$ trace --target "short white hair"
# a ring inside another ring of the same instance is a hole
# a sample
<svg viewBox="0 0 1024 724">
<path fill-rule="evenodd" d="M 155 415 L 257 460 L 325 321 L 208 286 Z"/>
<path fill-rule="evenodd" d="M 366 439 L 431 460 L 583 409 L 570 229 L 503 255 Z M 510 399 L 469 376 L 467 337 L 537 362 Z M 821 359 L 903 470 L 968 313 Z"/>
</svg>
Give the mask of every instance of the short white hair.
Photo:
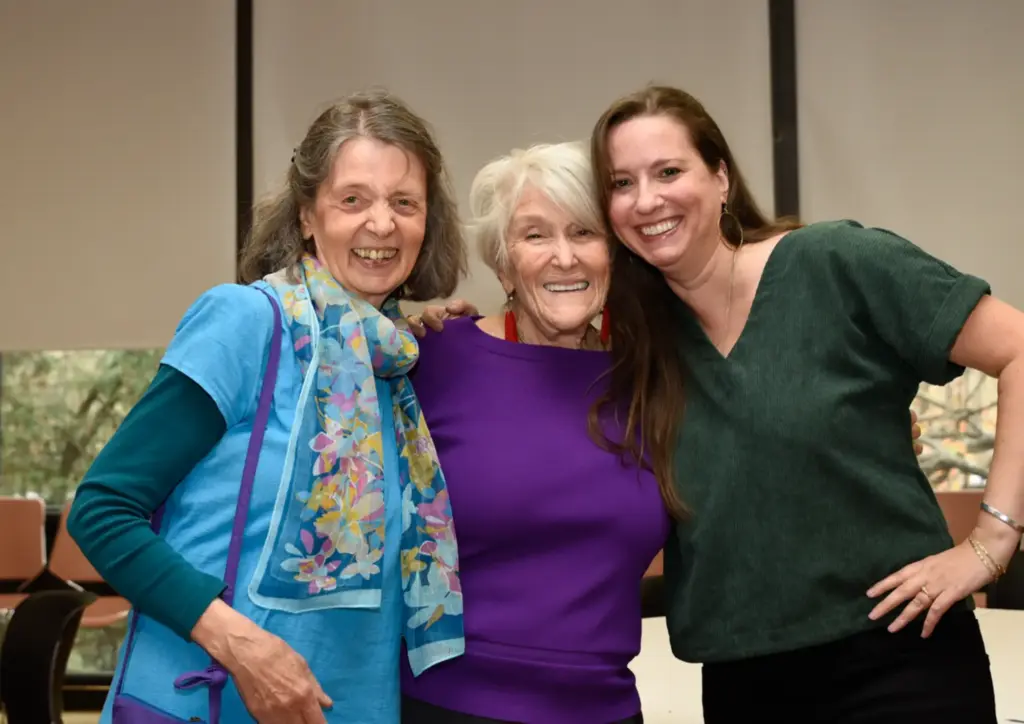
<svg viewBox="0 0 1024 724">
<path fill-rule="evenodd" d="M 583 227 L 597 233 L 603 233 L 604 226 L 599 208 L 590 157 L 585 145 L 579 141 L 554 144 L 538 144 L 525 149 L 517 149 L 488 163 L 476 174 L 469 195 L 470 218 L 467 223 L 469 236 L 477 246 L 484 261 L 497 273 L 507 270 L 508 257 L 507 234 L 510 222 L 524 190 L 529 187 L 534 188 L 568 213 Z"/>
</svg>

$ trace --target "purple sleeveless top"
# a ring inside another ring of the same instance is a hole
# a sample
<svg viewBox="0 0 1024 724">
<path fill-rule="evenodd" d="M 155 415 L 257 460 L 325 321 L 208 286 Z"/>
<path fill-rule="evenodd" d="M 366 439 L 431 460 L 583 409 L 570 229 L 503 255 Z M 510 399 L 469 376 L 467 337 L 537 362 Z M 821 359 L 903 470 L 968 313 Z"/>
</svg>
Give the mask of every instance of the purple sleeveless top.
<svg viewBox="0 0 1024 724">
<path fill-rule="evenodd" d="M 670 525 L 653 476 L 621 463 L 619 457 L 596 446 L 587 435 L 587 412 L 605 382 L 598 379 L 610 365 L 606 353 L 517 344 L 490 336 L 466 318 L 448 321 L 444 333 L 430 333 L 421 341 L 421 357 L 412 379 L 448 482 L 458 540 L 465 613 L 466 654 L 413 677 L 403 656 L 402 689 L 406 696 L 473 715 L 534 724 L 592 724 L 628 718 L 641 710 L 629 663 L 639 652 L 641 639 L 640 582 L 650 562 L 666 541 Z"/>
</svg>

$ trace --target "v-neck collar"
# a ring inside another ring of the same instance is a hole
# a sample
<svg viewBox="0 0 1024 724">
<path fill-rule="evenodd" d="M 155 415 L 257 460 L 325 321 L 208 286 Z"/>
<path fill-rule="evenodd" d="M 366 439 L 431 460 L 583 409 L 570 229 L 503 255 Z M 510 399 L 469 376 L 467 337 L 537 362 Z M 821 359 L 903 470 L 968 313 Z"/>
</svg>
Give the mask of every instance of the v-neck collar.
<svg viewBox="0 0 1024 724">
<path fill-rule="evenodd" d="M 683 301 L 677 297 L 677 313 L 688 333 L 688 341 L 695 343 L 699 346 L 699 351 L 703 356 L 723 364 L 734 361 L 744 346 L 744 342 L 752 333 L 752 329 L 756 324 L 759 313 L 770 298 L 774 284 L 774 280 L 778 273 L 784 256 L 784 247 L 793 235 L 799 233 L 800 228 L 788 232 L 781 237 L 769 254 L 757 284 L 751 304 L 750 310 L 738 337 L 727 354 L 723 354 L 713 342 L 690 307 Z"/>
</svg>

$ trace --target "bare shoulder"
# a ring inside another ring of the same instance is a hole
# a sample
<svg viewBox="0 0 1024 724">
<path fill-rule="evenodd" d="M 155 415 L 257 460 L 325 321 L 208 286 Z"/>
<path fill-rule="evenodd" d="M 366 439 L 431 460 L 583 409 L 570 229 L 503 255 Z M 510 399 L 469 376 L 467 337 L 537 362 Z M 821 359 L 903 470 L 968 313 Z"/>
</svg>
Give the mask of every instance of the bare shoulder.
<svg viewBox="0 0 1024 724">
<path fill-rule="evenodd" d="M 741 273 L 753 278 L 759 279 L 769 259 L 787 232 L 785 232 L 749 245 L 745 244 L 738 248 L 736 252 Z"/>
<path fill-rule="evenodd" d="M 755 244 L 751 244 L 746 252 L 747 253 L 765 260 L 771 255 L 779 244 L 790 232 L 786 231 L 766 239 L 763 241 Z"/>
</svg>

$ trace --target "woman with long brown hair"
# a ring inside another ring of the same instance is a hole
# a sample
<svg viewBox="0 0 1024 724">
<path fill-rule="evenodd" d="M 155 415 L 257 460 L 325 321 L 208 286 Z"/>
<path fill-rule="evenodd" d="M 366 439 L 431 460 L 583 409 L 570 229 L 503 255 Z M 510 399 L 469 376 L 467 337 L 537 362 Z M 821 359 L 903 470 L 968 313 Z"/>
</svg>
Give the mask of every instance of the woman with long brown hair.
<svg viewBox="0 0 1024 724">
<path fill-rule="evenodd" d="M 870 721 L 995 722 L 989 663 L 969 596 L 1001 574 L 1020 543 L 1024 506 L 1024 314 L 993 297 L 985 281 L 959 272 L 895 234 L 848 221 L 807 224 L 769 219 L 758 209 L 720 129 L 698 100 L 677 88 L 649 87 L 614 102 L 596 124 L 591 141 L 594 171 L 614 249 L 608 305 L 613 343 L 611 384 L 600 406 L 629 404 L 625 436 L 603 442 L 652 465 L 678 519 L 665 552 L 669 632 L 676 657 L 703 664 L 705 720 L 711 724 L 762 718 L 839 722 Z M 955 547 L 906 433 L 909 406 L 921 383 L 946 384 L 967 366 L 999 378 L 999 430 L 986 498 L 971 538 Z M 757 687 L 758 697 L 736 695 Z"/>
</svg>

